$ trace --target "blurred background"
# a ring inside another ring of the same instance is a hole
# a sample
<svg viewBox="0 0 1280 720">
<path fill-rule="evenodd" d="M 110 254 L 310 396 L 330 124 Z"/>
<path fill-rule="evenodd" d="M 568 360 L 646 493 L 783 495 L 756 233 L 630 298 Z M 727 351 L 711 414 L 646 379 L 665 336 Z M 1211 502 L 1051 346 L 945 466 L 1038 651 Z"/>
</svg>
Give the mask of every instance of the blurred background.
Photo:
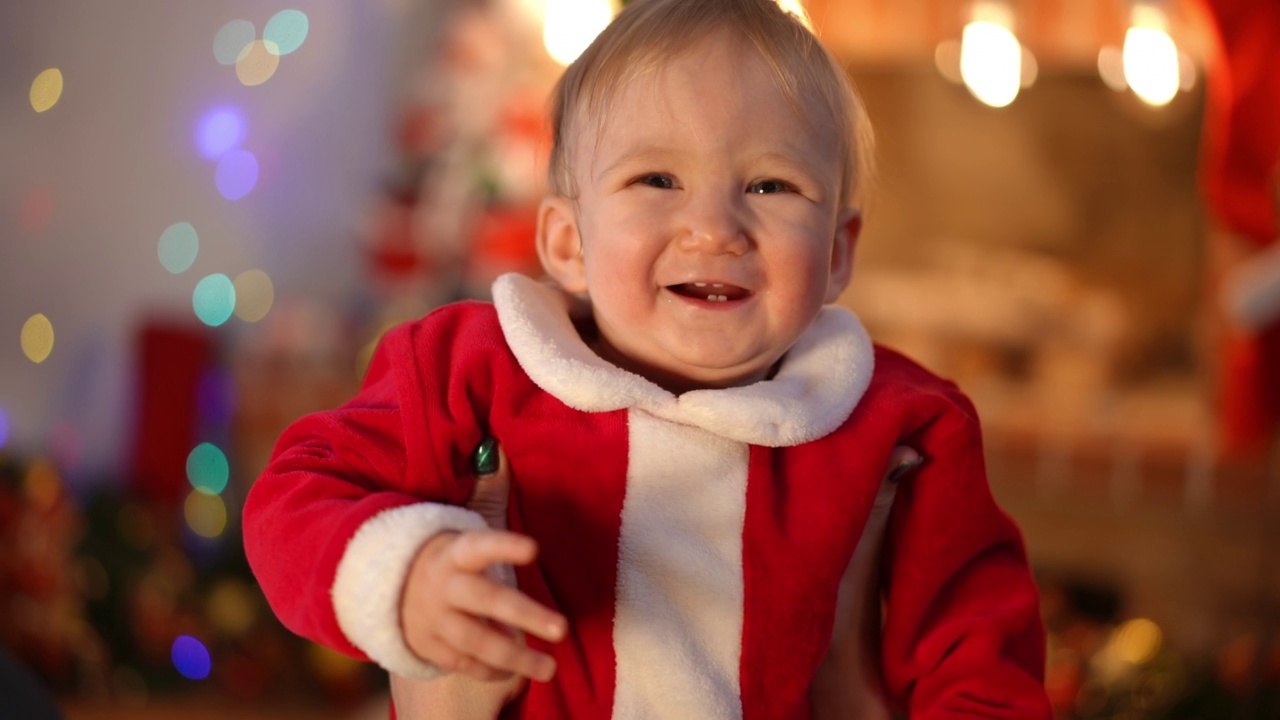
<svg viewBox="0 0 1280 720">
<path fill-rule="evenodd" d="M 485 297 L 492 278 L 510 269 L 538 273 L 530 240 L 548 147 L 544 98 L 558 74 L 618 9 L 607 0 L 222 0 L 202 3 L 50 1 L 0 4 L 0 471 L 0 693 L 18 718 L 385 718 L 385 679 L 371 668 L 291 636 L 273 619 L 248 571 L 239 542 L 240 504 L 284 425 L 304 413 L 336 405 L 355 390 L 374 342 L 389 327 L 458 297 Z M 852 286 L 845 298 L 881 342 L 899 347 L 965 388 L 982 412 L 992 486 L 1022 527 L 1042 589 L 1051 638 L 1047 682 L 1059 718 L 1280 718 L 1280 253 L 1275 216 L 1280 202 L 1280 3 L 1262 0 L 783 0 L 808 16 L 863 92 L 878 138 L 878 171 Z"/>
</svg>

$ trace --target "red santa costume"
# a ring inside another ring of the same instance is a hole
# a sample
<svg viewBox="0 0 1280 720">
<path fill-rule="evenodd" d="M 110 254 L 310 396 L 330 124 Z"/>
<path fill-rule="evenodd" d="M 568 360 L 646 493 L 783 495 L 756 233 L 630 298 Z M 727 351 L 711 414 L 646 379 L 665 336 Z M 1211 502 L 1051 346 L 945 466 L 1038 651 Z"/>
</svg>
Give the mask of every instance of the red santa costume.
<svg viewBox="0 0 1280 720">
<path fill-rule="evenodd" d="M 569 638 L 552 646 L 531 637 L 530 644 L 555 657 L 558 673 L 550 683 L 533 683 L 503 718 L 742 718 L 768 720 L 811 717 L 808 688 L 832 641 L 837 593 L 895 445 L 908 443 L 929 460 L 898 489 L 883 550 L 885 593 L 882 666 L 887 692 L 913 718 L 1050 718 L 1042 686 L 1044 642 L 1037 597 L 1018 530 L 989 495 L 975 411 L 958 389 L 891 351 L 875 348 L 855 316 L 844 308 L 826 307 L 768 380 L 744 387 L 673 393 L 599 359 L 582 339 L 559 293 L 521 276 L 507 274 L 493 285 L 494 303 L 450 304 L 385 336 L 359 394 L 342 408 L 305 417 L 286 430 L 243 511 L 246 553 L 275 613 L 294 632 L 410 677 L 430 677 L 436 670 L 408 650 L 399 627 L 399 600 L 407 570 L 421 543 L 443 529 L 483 529 L 483 519 L 462 507 L 474 487 L 467 457 L 485 434 L 498 439 L 511 465 L 510 529 L 535 537 L 541 550 L 535 565 L 516 570 L 520 589 L 569 618 Z"/>
</svg>

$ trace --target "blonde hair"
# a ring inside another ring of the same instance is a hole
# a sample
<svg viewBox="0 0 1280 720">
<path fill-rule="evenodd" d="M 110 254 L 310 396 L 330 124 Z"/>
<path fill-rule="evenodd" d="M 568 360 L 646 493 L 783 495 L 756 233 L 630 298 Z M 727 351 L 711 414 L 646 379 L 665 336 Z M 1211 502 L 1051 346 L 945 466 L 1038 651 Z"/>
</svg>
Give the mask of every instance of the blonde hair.
<svg viewBox="0 0 1280 720">
<path fill-rule="evenodd" d="M 836 131 L 838 156 L 843 160 L 840 196 L 847 208 L 860 204 L 873 171 L 873 134 L 862 102 L 840 64 L 798 18 L 781 8 L 775 0 L 633 0 L 565 71 L 552 93 L 550 110 L 553 135 L 548 177 L 550 190 L 563 197 L 576 198 L 577 191 L 572 174 L 572 140 L 582 123 L 593 117 L 597 123 L 607 116 L 615 89 L 716 32 L 728 32 L 755 47 L 772 69 L 780 89 L 799 113 L 803 107 L 802 98 L 817 98 Z"/>
</svg>

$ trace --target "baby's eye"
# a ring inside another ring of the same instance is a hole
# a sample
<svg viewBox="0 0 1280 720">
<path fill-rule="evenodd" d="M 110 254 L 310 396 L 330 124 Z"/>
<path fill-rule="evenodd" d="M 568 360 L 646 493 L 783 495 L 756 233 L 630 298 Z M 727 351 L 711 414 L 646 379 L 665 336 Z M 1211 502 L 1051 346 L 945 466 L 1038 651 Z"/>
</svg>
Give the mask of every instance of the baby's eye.
<svg viewBox="0 0 1280 720">
<path fill-rule="evenodd" d="M 789 183 L 779 180 L 771 179 L 769 180 L 764 180 L 751 184 L 748 188 L 748 193 L 765 194 L 788 192 L 795 191 L 795 187 Z"/>
<path fill-rule="evenodd" d="M 647 174 L 634 179 L 634 183 L 662 189 L 671 189 L 675 187 L 674 180 L 669 176 L 658 174 Z"/>
</svg>

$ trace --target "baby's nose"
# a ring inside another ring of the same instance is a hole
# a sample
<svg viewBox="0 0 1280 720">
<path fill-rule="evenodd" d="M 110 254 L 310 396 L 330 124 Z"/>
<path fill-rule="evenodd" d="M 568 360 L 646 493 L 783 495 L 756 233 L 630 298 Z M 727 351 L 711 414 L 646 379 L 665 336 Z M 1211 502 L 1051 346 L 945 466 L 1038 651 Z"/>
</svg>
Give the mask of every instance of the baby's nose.
<svg viewBox="0 0 1280 720">
<path fill-rule="evenodd" d="M 740 255 L 747 251 L 749 244 L 741 214 L 743 209 L 729 198 L 701 198 L 689 203 L 685 209 L 679 240 L 681 249 L 691 251 Z"/>
</svg>

